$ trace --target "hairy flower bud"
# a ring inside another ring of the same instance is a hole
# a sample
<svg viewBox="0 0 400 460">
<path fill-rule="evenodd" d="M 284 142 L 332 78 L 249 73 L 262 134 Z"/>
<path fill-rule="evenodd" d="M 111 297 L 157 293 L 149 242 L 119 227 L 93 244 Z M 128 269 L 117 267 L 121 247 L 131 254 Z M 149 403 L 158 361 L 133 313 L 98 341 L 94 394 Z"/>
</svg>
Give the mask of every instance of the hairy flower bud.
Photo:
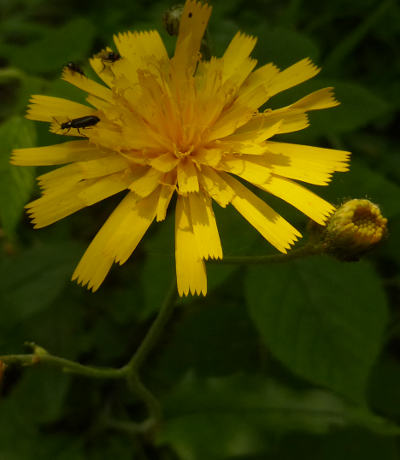
<svg viewBox="0 0 400 460">
<path fill-rule="evenodd" d="M 163 23 L 166 30 L 169 35 L 174 36 L 178 35 L 181 16 L 183 11 L 184 6 L 180 4 L 172 7 L 165 11 L 163 15 Z"/>
<path fill-rule="evenodd" d="M 330 253 L 340 259 L 349 261 L 358 260 L 360 256 L 371 249 L 381 241 L 386 232 L 387 219 L 382 216 L 380 209 L 377 205 L 366 199 L 352 199 L 343 204 L 330 218 L 323 232 L 323 240 L 326 247 L 326 252 Z"/>
</svg>

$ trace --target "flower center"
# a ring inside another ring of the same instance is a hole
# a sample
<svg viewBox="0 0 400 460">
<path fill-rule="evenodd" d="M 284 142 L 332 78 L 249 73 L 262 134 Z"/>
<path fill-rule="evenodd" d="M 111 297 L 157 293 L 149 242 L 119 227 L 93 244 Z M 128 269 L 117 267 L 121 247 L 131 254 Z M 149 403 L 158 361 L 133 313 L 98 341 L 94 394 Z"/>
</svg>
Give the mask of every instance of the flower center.
<svg viewBox="0 0 400 460">
<path fill-rule="evenodd" d="M 194 151 L 194 147 L 193 145 L 191 146 L 187 149 L 182 149 L 181 147 L 174 145 L 174 149 L 173 153 L 176 157 L 180 159 L 183 158 L 190 156 L 193 152 Z"/>
</svg>

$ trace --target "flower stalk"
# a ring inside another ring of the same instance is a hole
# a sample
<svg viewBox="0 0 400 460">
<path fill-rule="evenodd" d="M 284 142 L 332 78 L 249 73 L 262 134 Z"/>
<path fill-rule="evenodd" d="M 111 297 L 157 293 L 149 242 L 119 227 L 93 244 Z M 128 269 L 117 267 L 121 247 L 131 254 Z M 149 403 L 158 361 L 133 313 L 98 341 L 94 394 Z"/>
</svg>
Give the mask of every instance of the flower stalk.
<svg viewBox="0 0 400 460">
<path fill-rule="evenodd" d="M 41 347 L 34 344 L 30 344 L 33 349 L 33 353 L 27 354 L 13 354 L 0 356 L 1 369 L 5 369 L 8 364 L 18 364 L 24 366 L 31 366 L 41 364 L 48 365 L 62 370 L 63 372 L 70 373 L 96 379 L 126 380 L 131 391 L 146 405 L 149 416 L 140 426 L 140 431 L 147 431 L 155 427 L 161 422 L 162 414 L 160 404 L 156 398 L 142 382 L 139 375 L 139 371 L 150 353 L 158 342 L 175 307 L 177 294 L 175 279 L 167 294 L 156 318 L 146 335 L 141 344 L 135 352 L 129 362 L 124 366 L 120 368 L 115 368 L 99 367 L 83 365 L 77 362 L 56 356 L 49 353 Z"/>
</svg>

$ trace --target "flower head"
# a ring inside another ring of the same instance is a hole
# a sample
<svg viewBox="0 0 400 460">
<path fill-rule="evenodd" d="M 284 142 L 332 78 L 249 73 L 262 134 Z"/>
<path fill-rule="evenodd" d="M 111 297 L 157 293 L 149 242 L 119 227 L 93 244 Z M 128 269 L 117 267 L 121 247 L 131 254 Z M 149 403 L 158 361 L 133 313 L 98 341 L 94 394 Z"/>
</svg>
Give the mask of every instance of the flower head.
<svg viewBox="0 0 400 460">
<path fill-rule="evenodd" d="M 73 274 L 73 278 L 94 291 L 98 289 L 114 262 L 122 264 L 128 259 L 153 221 L 164 221 L 173 194 L 177 195 L 175 215 L 176 270 L 179 295 L 207 293 L 205 260 L 223 258 L 222 249 L 212 205 L 213 200 L 223 208 L 230 204 L 275 247 L 283 253 L 301 236 L 298 231 L 244 185 L 243 180 L 286 201 L 322 225 L 334 207 L 295 181 L 326 186 L 334 171 L 346 171 L 349 152 L 271 141 L 274 135 L 302 130 L 308 126 L 307 111 L 337 106 L 330 87 L 318 90 L 288 106 L 275 110 L 258 111 L 272 96 L 315 76 L 320 70 L 306 58 L 282 71 L 270 63 L 255 69 L 257 62 L 250 56 L 257 39 L 239 32 L 235 35 L 222 57 L 203 60 L 199 50 L 211 12 L 211 6 L 192 0 L 187 0 L 182 13 L 174 56 L 170 59 L 157 31 L 119 33 L 114 39 L 118 53 L 107 49 L 90 60 L 91 66 L 106 85 L 100 84 L 66 67 L 62 78 L 88 93 L 87 106 L 57 97 L 33 95 L 27 118 L 51 123 L 51 132 L 82 138 L 53 146 L 14 150 L 12 162 L 18 165 L 67 165 L 38 177 L 44 195 L 27 206 L 35 227 L 40 228 L 124 190 L 128 192 L 92 241 Z"/>
</svg>

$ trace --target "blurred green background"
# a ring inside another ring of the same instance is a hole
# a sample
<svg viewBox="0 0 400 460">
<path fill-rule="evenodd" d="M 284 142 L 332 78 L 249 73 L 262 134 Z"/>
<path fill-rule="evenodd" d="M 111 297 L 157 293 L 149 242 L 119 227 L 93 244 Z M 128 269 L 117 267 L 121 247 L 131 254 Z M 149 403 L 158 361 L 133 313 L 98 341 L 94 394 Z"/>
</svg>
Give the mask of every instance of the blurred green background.
<svg viewBox="0 0 400 460">
<path fill-rule="evenodd" d="M 214 265 L 208 267 L 209 296 L 182 300 L 163 338 L 146 364 L 143 379 L 164 404 L 165 422 L 154 439 L 133 435 L 123 422 L 144 418 L 143 405 L 121 383 L 94 381 L 43 368 L 29 369 L 9 367 L 2 381 L 0 405 L 0 460 L 160 459 L 164 460 L 359 459 L 393 460 L 400 458 L 398 436 L 400 432 L 400 244 L 400 149 L 398 140 L 400 95 L 400 5 L 394 0 L 334 0 L 328 3 L 315 0 L 216 0 L 209 28 L 214 54 L 220 55 L 238 29 L 259 37 L 254 55 L 261 64 L 272 61 L 282 68 L 308 56 L 324 69 L 318 77 L 271 100 L 272 107 L 280 106 L 323 86 L 335 86 L 341 107 L 311 114 L 311 128 L 279 139 L 353 151 L 350 173 L 337 173 L 330 187 L 314 189 L 336 205 L 348 198 L 368 198 L 380 205 L 389 222 L 389 237 L 370 255 L 358 263 L 341 263 L 324 257 L 247 269 Z M 88 364 L 120 367 L 128 360 L 148 329 L 174 275 L 173 218 L 153 226 L 126 265 L 113 269 L 100 290 L 94 295 L 68 281 L 82 253 L 120 197 L 103 202 L 42 230 L 34 231 L 22 210 L 28 200 L 39 195 L 34 178 L 44 168 L 17 168 L 8 164 L 11 148 L 60 143 L 64 138 L 48 133 L 48 125 L 23 119 L 30 94 L 54 95 L 84 101 L 84 94 L 59 79 L 62 68 L 68 61 L 77 62 L 91 76 L 87 58 L 111 43 L 113 32 L 158 28 L 171 51 L 175 42 L 162 31 L 161 13 L 172 4 L 167 1 L 0 0 L 0 208 L 1 232 L 0 285 L 0 354 L 25 352 L 24 341 L 34 341 L 52 353 Z M 235 212 L 215 208 L 225 255 L 274 253 L 273 249 Z M 307 218 L 277 199 L 264 195 L 266 201 L 304 232 Z"/>
</svg>

